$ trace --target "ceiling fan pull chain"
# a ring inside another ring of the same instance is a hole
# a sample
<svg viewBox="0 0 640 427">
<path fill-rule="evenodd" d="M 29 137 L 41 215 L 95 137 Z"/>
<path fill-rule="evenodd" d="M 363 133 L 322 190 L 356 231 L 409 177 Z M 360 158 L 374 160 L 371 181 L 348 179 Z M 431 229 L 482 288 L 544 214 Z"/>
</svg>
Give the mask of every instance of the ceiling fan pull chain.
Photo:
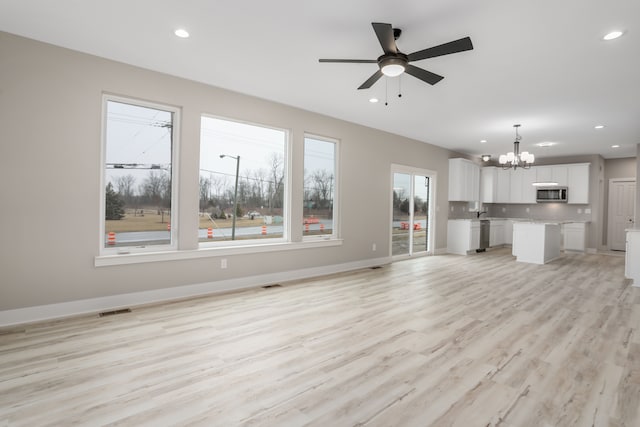
<svg viewBox="0 0 640 427">
<path fill-rule="evenodd" d="M 398 76 L 398 84 L 399 82 L 398 89 L 398 97 L 400 98 L 402 97 L 401 88 L 402 75 Z"/>
<path fill-rule="evenodd" d="M 385 77 L 385 106 L 388 106 L 388 77 Z"/>
</svg>

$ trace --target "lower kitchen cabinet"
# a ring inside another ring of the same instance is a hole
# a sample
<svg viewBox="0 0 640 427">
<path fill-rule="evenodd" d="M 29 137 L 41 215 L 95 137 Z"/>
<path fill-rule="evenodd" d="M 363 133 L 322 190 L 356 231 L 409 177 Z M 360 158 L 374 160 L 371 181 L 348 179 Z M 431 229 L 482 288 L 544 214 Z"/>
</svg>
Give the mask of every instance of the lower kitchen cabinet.
<svg viewBox="0 0 640 427">
<path fill-rule="evenodd" d="M 500 246 L 505 244 L 504 235 L 506 220 L 490 220 L 490 247 Z"/>
<path fill-rule="evenodd" d="M 586 223 L 582 222 L 577 222 L 575 223 L 567 223 L 563 225 L 564 245 L 564 250 L 573 251 L 577 251 L 584 252 L 586 248 Z"/>
<path fill-rule="evenodd" d="M 632 280 L 632 285 L 636 287 L 640 287 L 640 262 L 637 261 L 640 259 L 640 228 L 635 229 L 629 229 L 626 233 L 626 243 L 625 276 Z"/>
<path fill-rule="evenodd" d="M 469 252 L 478 249 L 480 245 L 480 222 L 477 220 L 464 219 L 456 220 L 448 220 L 447 247 L 447 252 L 454 254 L 465 255 Z"/>
</svg>

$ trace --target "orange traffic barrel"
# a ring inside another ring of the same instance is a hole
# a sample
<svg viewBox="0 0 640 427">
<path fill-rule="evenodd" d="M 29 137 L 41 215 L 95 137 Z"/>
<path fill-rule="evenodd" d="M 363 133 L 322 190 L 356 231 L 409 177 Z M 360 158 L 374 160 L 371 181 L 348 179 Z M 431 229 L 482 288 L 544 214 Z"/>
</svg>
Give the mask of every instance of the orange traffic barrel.
<svg viewBox="0 0 640 427">
<path fill-rule="evenodd" d="M 261 233 L 262 235 L 266 235 L 267 233 L 267 229 L 266 225 L 263 225 L 261 228 Z"/>
<path fill-rule="evenodd" d="M 207 237 L 208 239 L 212 239 L 213 237 L 213 230 L 212 228 L 208 228 L 207 231 Z"/>
<path fill-rule="evenodd" d="M 116 236 L 115 232 L 109 232 L 108 235 L 107 241 L 108 245 L 115 245 L 116 243 Z"/>
</svg>

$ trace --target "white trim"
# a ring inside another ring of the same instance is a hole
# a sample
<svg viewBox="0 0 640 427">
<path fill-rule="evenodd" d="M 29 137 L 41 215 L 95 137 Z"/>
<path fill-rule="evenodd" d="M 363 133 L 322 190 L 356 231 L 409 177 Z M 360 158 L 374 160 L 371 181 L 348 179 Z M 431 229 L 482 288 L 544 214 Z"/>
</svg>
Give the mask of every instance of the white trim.
<svg viewBox="0 0 640 427">
<path fill-rule="evenodd" d="M 332 265 L 231 279 L 204 283 L 131 293 L 52 304 L 0 311 L 0 327 L 4 327 L 63 318 L 143 305 L 170 301 L 193 297 L 209 295 L 225 292 L 255 288 L 271 284 L 304 279 L 377 266 L 391 263 L 390 257 L 377 258 Z"/>
<path fill-rule="evenodd" d="M 323 136 L 308 132 L 303 133 L 303 145 L 302 143 L 303 153 L 303 186 L 302 198 L 304 204 L 304 171 L 306 152 L 306 140 L 307 138 L 334 144 L 333 174 L 334 174 L 333 196 L 332 219 L 332 234 L 305 236 L 303 232 L 302 239 L 304 241 L 311 241 L 315 239 L 326 237 L 337 238 L 342 235 L 339 233 L 340 221 L 340 207 L 339 168 L 339 154 L 341 146 L 339 139 Z M 304 218 L 304 205 L 303 207 L 303 220 Z"/>
<path fill-rule="evenodd" d="M 207 247 L 203 247 L 193 250 L 180 250 L 156 252 L 138 253 L 123 253 L 112 255 L 106 255 L 96 256 L 94 260 L 95 267 L 110 266 L 118 265 L 193 259 L 202 258 L 267 252 L 297 250 L 322 247 L 339 246 L 343 244 L 343 240 L 339 239 L 328 239 L 326 240 L 316 240 L 304 242 L 292 242 L 262 243 L 250 245 Z"/>
<path fill-rule="evenodd" d="M 429 241 L 427 255 L 433 254 L 437 254 L 437 250 L 434 250 L 436 239 L 436 218 L 437 182 L 437 172 L 433 170 L 410 166 L 397 164 L 392 163 L 390 169 L 390 185 L 391 189 L 390 214 L 391 221 L 393 221 L 393 195 L 394 173 L 402 173 L 412 175 L 417 175 L 429 177 L 430 181 L 429 186 L 429 208 L 427 229 L 429 234 Z M 393 248 L 393 231 L 391 227 L 389 230 L 389 253 L 392 254 Z M 413 196 L 410 200 L 411 207 L 409 211 L 413 211 Z M 413 188 L 414 184 L 413 179 L 411 182 L 411 192 L 414 192 Z M 396 256 L 398 260 L 402 259 L 403 254 Z M 413 247 L 411 242 L 410 247 Z"/>
<path fill-rule="evenodd" d="M 121 251 L 134 252 L 145 252 L 172 251 L 178 248 L 179 191 L 178 191 L 180 171 L 179 166 L 181 111 L 180 107 L 107 93 L 102 93 L 102 100 L 101 152 L 99 169 L 100 175 L 99 228 L 99 254 L 109 256 Z M 121 246 L 114 248 L 105 246 L 105 193 L 106 171 L 105 167 L 107 142 L 106 137 L 108 114 L 108 102 L 124 104 L 172 113 L 171 148 L 171 193 L 170 244 Z"/>
</svg>

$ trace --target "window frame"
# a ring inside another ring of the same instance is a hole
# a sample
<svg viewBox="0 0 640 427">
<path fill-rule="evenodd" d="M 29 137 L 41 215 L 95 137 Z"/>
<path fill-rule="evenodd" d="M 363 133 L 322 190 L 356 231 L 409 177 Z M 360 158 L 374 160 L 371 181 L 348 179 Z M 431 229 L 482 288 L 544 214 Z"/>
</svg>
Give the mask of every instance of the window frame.
<svg viewBox="0 0 640 427">
<path fill-rule="evenodd" d="M 202 121 L 204 117 L 208 118 L 278 131 L 283 133 L 283 140 L 284 144 L 283 151 L 284 182 L 283 195 L 283 215 L 284 220 L 282 237 L 263 239 L 259 238 L 253 239 L 240 240 L 204 241 L 197 240 L 198 249 L 203 251 L 220 250 L 238 248 L 247 248 L 247 253 L 251 253 L 255 251 L 262 252 L 257 248 L 273 246 L 274 248 L 284 244 L 292 242 L 291 226 L 292 222 L 291 207 L 292 197 L 291 193 L 292 167 L 292 153 L 291 132 L 289 129 L 279 127 L 250 121 L 211 114 L 207 113 L 200 113 L 198 164 L 198 181 L 200 177 L 200 162 L 202 142 Z M 196 182 L 196 188 L 200 185 Z"/>
<path fill-rule="evenodd" d="M 333 224 L 331 234 L 313 235 L 306 236 L 302 232 L 302 241 L 306 242 L 311 241 L 338 240 L 341 236 L 340 229 L 340 205 L 339 165 L 340 139 L 320 135 L 308 132 L 305 132 L 303 136 L 302 177 L 302 204 L 304 205 L 304 183 L 305 178 L 306 142 L 307 138 L 334 144 L 334 150 L 333 167 L 334 179 L 332 215 Z M 304 214 L 303 215 L 302 222 L 304 221 Z"/>
<path fill-rule="evenodd" d="M 181 112 L 181 108 L 168 104 L 144 100 L 132 97 L 127 97 L 103 92 L 102 99 L 101 148 L 100 157 L 100 177 L 99 182 L 100 188 L 99 219 L 99 256 L 105 256 L 174 251 L 178 250 L 179 246 L 178 242 L 179 234 L 178 226 L 179 222 L 179 194 L 178 194 L 180 175 L 179 165 Z M 171 156 L 171 201 L 170 230 L 170 243 L 145 246 L 128 246 L 106 247 L 105 242 L 106 221 L 105 217 L 106 201 L 106 170 L 105 166 L 107 146 L 108 102 L 113 102 L 160 110 L 172 113 Z"/>
</svg>

